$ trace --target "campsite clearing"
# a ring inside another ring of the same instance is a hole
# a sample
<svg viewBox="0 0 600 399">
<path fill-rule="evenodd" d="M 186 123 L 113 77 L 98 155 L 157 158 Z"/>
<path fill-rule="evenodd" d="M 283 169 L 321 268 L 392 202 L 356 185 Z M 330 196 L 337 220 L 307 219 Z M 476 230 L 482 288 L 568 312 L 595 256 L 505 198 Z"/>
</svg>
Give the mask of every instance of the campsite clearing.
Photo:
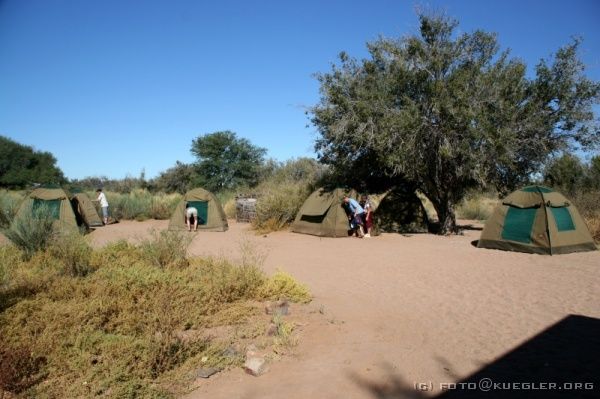
<svg viewBox="0 0 600 399">
<path fill-rule="evenodd" d="M 571 315 L 580 315 L 600 320 L 600 251 L 549 256 L 477 248 L 471 243 L 479 238 L 481 225 L 473 223 L 463 236 L 410 235 L 386 234 L 372 239 L 326 238 L 288 232 L 278 232 L 264 236 L 255 234 L 248 225 L 231 222 L 227 233 L 202 232 L 195 234 L 189 250 L 194 256 L 207 254 L 238 258 L 244 247 L 251 246 L 267 255 L 264 268 L 269 274 L 281 268 L 309 286 L 314 296 L 311 315 L 301 327 L 297 355 L 273 362 L 265 375 L 254 377 L 236 369 L 199 381 L 199 388 L 189 394 L 187 398 L 310 398 L 370 398 L 415 391 L 415 384 L 430 383 L 433 388 L 426 395 L 439 395 L 439 383 L 456 382 L 480 370 L 538 334 Z M 96 247 L 114 240 L 144 238 L 152 228 L 167 229 L 168 221 L 151 221 L 144 222 L 124 222 L 95 230 L 90 237 Z M 558 354 L 568 363 L 570 354 L 565 351 Z"/>
</svg>

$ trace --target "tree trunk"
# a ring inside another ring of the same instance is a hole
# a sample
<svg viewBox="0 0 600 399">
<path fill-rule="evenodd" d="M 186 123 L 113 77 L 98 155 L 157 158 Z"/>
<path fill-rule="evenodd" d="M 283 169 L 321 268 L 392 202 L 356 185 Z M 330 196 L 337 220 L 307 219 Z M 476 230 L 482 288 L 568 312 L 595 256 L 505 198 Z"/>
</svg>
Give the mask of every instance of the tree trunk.
<svg viewBox="0 0 600 399">
<path fill-rule="evenodd" d="M 437 233 L 441 235 L 446 235 L 448 234 L 457 233 L 458 231 L 456 224 L 456 219 L 453 202 L 446 200 L 442 200 L 438 201 L 432 200 L 432 203 L 437 213 L 439 221 L 439 229 Z"/>
</svg>

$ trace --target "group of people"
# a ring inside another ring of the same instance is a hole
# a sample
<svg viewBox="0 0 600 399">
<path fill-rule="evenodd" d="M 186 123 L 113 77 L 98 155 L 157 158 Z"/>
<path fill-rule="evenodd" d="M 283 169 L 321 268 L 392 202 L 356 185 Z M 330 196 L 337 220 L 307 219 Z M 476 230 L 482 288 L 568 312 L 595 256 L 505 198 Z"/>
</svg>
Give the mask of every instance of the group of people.
<svg viewBox="0 0 600 399">
<path fill-rule="evenodd" d="M 350 228 L 354 235 L 360 238 L 370 238 L 373 225 L 372 205 L 369 200 L 367 195 L 362 195 L 360 201 L 354 199 L 347 196 L 344 197 L 343 201 L 348 217 Z"/>
</svg>

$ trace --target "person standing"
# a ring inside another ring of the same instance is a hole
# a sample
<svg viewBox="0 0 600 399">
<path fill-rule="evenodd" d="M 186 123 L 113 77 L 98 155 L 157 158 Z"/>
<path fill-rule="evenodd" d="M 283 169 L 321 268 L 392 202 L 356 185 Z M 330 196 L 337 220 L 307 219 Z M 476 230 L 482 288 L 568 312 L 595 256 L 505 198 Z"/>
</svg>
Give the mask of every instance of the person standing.
<svg viewBox="0 0 600 399">
<path fill-rule="evenodd" d="M 371 237 L 371 232 L 373 225 L 373 221 L 372 206 L 367 195 L 361 195 L 361 201 L 359 202 L 360 206 L 364 209 L 365 213 L 364 214 L 364 221 L 365 237 L 367 238 Z"/>
<path fill-rule="evenodd" d="M 108 225 L 108 219 L 109 211 L 108 213 L 109 204 L 106 197 L 101 188 L 98 188 L 96 191 L 97 195 L 97 199 L 95 201 L 100 203 L 101 210 L 102 210 L 103 221 L 104 225 Z"/>
<path fill-rule="evenodd" d="M 363 225 L 363 220 L 364 210 L 356 200 L 345 195 L 343 201 L 346 205 L 350 213 L 349 218 L 351 225 L 357 226 L 355 231 L 359 238 L 364 238 Z"/>
</svg>

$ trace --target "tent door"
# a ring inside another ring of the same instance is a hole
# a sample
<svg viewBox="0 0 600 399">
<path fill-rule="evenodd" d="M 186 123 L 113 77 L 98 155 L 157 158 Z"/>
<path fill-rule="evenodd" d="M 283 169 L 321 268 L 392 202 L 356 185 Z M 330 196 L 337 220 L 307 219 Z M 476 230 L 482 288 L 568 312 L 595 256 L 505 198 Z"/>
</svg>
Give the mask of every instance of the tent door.
<svg viewBox="0 0 600 399">
<path fill-rule="evenodd" d="M 205 225 L 207 224 L 208 216 L 208 202 L 206 201 L 188 201 L 187 204 L 192 207 L 196 208 L 198 212 L 198 225 Z"/>
</svg>

